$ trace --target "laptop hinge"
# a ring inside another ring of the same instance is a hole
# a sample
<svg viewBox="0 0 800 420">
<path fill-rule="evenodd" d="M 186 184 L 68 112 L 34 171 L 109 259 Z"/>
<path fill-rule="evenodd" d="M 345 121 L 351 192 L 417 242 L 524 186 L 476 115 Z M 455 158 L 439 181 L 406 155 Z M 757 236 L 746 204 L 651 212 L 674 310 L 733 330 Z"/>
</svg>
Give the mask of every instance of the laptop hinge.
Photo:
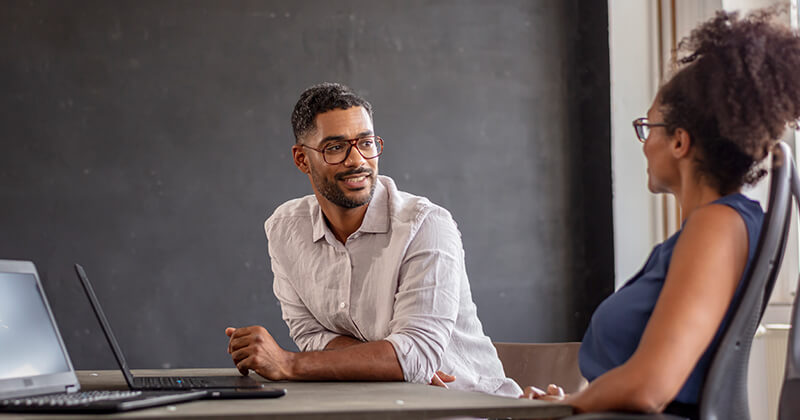
<svg viewBox="0 0 800 420">
<path fill-rule="evenodd" d="M 65 391 L 68 393 L 73 393 L 77 391 L 79 389 L 74 385 L 68 385 L 65 387 Z"/>
</svg>

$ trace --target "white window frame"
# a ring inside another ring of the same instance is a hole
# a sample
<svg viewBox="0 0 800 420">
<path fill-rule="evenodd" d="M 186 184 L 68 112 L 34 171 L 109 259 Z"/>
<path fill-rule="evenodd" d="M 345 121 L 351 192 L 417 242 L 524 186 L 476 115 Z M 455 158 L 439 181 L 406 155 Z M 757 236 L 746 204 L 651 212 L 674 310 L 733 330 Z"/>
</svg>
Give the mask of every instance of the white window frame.
<svg viewBox="0 0 800 420">
<path fill-rule="evenodd" d="M 676 229 L 673 201 L 665 206 L 660 195 L 654 195 L 647 190 L 646 165 L 641 148 L 632 131 L 631 120 L 645 115 L 658 88 L 659 81 L 658 32 L 658 0 L 609 0 L 609 39 L 611 83 L 612 173 L 616 286 L 620 287 L 643 265 L 652 247 L 665 239 L 664 232 L 665 220 L 669 233 Z M 787 322 L 797 284 L 798 262 L 800 262 L 800 241 L 794 216 L 780 275 L 764 322 Z M 750 10 L 771 5 L 781 0 L 676 0 L 676 34 L 679 41 L 699 23 L 713 16 L 716 10 Z M 670 0 L 661 0 L 662 37 L 663 63 L 669 64 L 670 42 Z M 764 180 L 756 187 L 745 192 L 766 204 L 768 180 Z M 798 28 L 798 0 L 792 0 L 791 24 Z M 784 140 L 794 148 L 797 132 L 788 131 Z M 665 218 L 664 209 L 668 212 Z"/>
</svg>

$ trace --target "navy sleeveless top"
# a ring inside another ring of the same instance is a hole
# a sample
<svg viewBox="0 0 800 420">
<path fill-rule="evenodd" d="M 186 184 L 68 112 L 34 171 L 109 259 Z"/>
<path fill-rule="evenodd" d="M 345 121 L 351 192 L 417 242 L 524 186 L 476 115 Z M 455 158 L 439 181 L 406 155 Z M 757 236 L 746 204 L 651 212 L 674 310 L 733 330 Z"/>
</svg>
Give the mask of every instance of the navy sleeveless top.
<svg viewBox="0 0 800 420">
<path fill-rule="evenodd" d="M 626 362 L 636 349 L 651 315 L 664 283 L 674 247 L 682 229 L 654 248 L 643 268 L 621 288 L 602 302 L 595 311 L 582 341 L 579 353 L 579 365 L 582 373 L 590 382 L 606 372 Z M 744 221 L 747 229 L 749 246 L 748 258 L 743 277 L 751 264 L 761 229 L 764 214 L 758 202 L 751 200 L 738 192 L 718 199 L 714 203 L 727 205 L 737 211 Z M 729 321 L 731 314 L 729 308 L 712 342 L 704 353 L 675 399 L 678 403 L 691 404 L 697 403 L 705 375 L 709 367 L 711 355 L 718 345 L 722 329 Z M 741 292 L 742 284 L 741 278 L 733 299 L 737 299 Z"/>
</svg>

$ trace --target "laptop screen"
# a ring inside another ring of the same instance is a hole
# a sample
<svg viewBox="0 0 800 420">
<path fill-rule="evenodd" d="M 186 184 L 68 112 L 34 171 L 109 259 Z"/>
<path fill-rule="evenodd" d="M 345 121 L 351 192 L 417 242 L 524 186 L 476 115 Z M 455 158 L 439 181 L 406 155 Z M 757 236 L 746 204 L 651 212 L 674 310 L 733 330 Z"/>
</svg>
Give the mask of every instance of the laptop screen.
<svg viewBox="0 0 800 420">
<path fill-rule="evenodd" d="M 62 348 L 54 326 L 48 313 L 44 299 L 37 286 L 37 280 L 34 274 L 0 272 L 0 346 L 2 357 L 0 357 L 0 380 L 68 372 L 71 370 Z"/>
</svg>

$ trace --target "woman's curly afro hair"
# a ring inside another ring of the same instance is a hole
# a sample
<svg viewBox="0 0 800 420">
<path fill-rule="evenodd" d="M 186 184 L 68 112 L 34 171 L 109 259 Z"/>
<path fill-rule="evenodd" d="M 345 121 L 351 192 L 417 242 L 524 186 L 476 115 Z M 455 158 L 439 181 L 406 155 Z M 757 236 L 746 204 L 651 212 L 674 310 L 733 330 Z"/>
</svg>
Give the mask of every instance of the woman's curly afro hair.
<svg viewBox="0 0 800 420">
<path fill-rule="evenodd" d="M 697 151 L 697 168 L 721 194 L 731 193 L 745 184 L 753 184 L 766 173 L 759 164 L 768 153 L 769 149 L 783 134 L 788 124 L 795 126 L 800 115 L 800 37 L 788 28 L 772 22 L 779 9 L 772 8 L 758 11 L 741 18 L 737 12 L 718 12 L 716 17 L 702 24 L 680 43 L 679 50 L 688 54 L 679 60 L 680 68 L 661 89 L 659 95 L 662 113 L 670 135 L 679 127 L 687 130 Z"/>
</svg>

